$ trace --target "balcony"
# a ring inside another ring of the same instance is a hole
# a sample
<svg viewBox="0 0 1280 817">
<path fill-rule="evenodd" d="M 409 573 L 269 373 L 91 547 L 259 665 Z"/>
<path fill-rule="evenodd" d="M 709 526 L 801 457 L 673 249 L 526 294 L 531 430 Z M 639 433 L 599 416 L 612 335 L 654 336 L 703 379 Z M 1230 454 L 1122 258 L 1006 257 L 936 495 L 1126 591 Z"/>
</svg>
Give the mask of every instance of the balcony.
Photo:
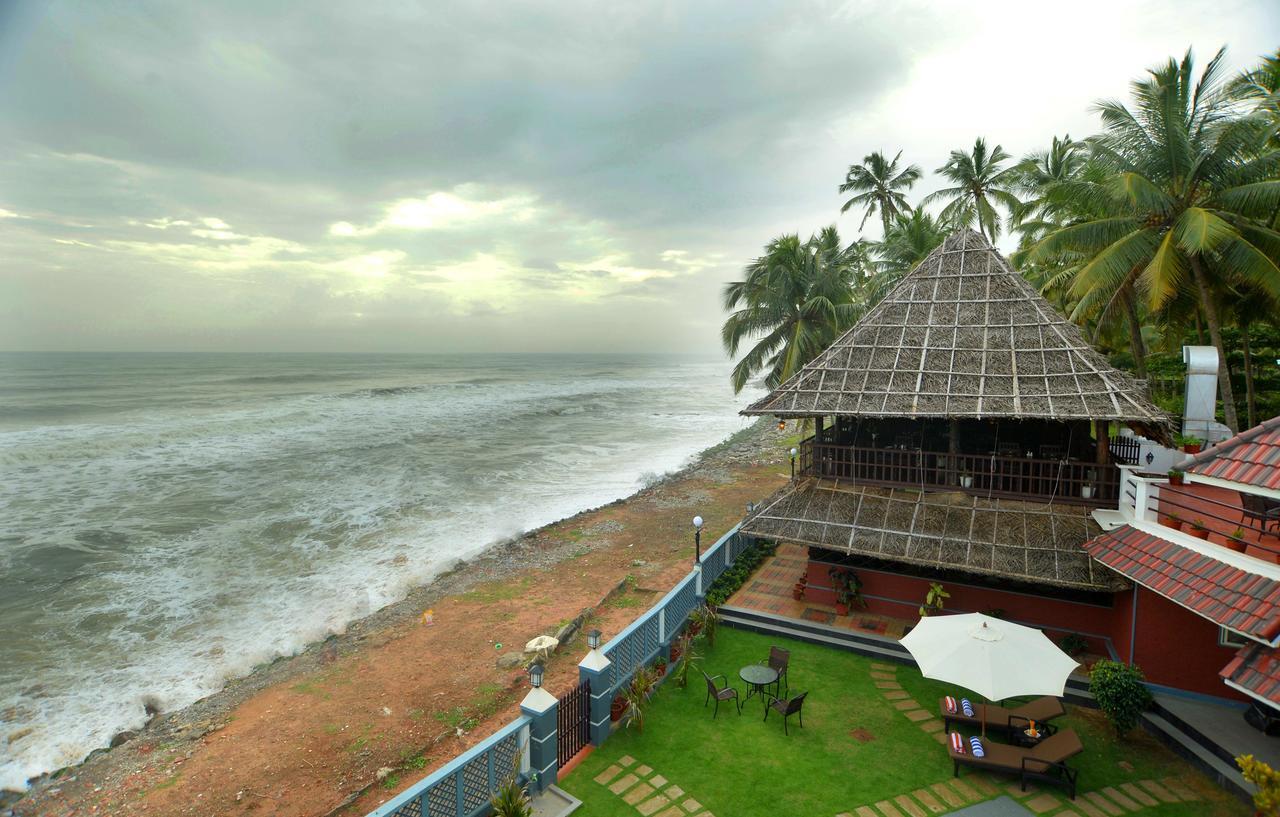
<svg viewBox="0 0 1280 817">
<path fill-rule="evenodd" d="M 1268 563 L 1280 564 L 1280 524 L 1265 520 L 1266 510 L 1280 508 L 1280 502 L 1216 486 L 1196 483 L 1173 485 L 1165 478 L 1143 478 L 1125 467 L 1122 478 L 1119 510 L 1121 521 L 1138 520 L 1161 525 L 1237 553 L 1241 553 Z"/>
<path fill-rule="evenodd" d="M 1034 502 L 1060 502 L 1113 508 L 1119 497 L 1120 472 L 1116 465 L 1082 461 L 1074 458 L 1041 458 L 1004 454 L 951 453 L 896 447 L 884 448 L 852 446 L 816 441 L 811 438 L 801 444 L 797 466 L 801 476 L 848 480 L 861 483 L 929 490 L 961 491 L 976 496 L 1009 498 Z"/>
</svg>

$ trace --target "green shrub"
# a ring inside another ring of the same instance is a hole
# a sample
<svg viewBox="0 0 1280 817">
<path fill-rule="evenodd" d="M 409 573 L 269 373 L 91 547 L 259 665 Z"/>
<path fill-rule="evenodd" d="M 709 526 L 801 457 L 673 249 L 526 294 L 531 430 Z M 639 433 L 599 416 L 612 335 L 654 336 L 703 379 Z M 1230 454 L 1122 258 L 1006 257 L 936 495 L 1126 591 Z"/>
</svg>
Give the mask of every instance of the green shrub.
<svg viewBox="0 0 1280 817">
<path fill-rule="evenodd" d="M 1141 715 L 1154 701 L 1144 682 L 1144 675 L 1138 667 L 1107 660 L 1099 660 L 1091 671 L 1090 689 L 1100 708 L 1108 718 L 1120 737 L 1138 725 Z"/>
<path fill-rule="evenodd" d="M 516 779 L 511 778 L 501 785 L 491 800 L 492 813 L 496 817 L 531 817 L 533 811 L 530 799 Z"/>
<path fill-rule="evenodd" d="M 744 550 L 736 559 L 706 590 L 705 596 L 707 605 L 715 607 L 722 604 L 737 591 L 764 561 L 776 552 L 777 544 L 772 542 L 756 540 L 753 545 Z"/>
</svg>

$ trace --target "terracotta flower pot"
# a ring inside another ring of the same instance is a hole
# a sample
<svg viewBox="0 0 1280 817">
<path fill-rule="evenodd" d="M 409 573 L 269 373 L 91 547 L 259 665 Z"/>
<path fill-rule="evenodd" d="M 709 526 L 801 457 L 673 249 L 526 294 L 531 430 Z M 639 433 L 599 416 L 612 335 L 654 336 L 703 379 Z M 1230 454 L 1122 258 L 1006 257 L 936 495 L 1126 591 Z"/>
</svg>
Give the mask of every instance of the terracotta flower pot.
<svg viewBox="0 0 1280 817">
<path fill-rule="evenodd" d="M 627 705 L 626 700 L 619 696 L 614 699 L 611 704 L 610 717 L 612 722 L 616 722 L 620 720 L 627 710 Z"/>
<path fill-rule="evenodd" d="M 1192 528 L 1190 532 L 1192 536 L 1203 540 L 1207 540 L 1210 532 L 1206 529 L 1200 529 Z"/>
<path fill-rule="evenodd" d="M 1168 483 L 1173 486 L 1180 486 L 1184 484 L 1184 476 L 1181 472 L 1168 476 Z"/>
<path fill-rule="evenodd" d="M 1190 454 L 1197 454 L 1201 452 L 1202 448 L 1201 444 L 1188 444 L 1183 447 L 1184 452 Z"/>
<path fill-rule="evenodd" d="M 1166 517 L 1163 521 L 1164 525 L 1175 530 L 1181 530 L 1183 525 L 1182 519 L 1172 519 Z"/>
<path fill-rule="evenodd" d="M 1232 538 L 1228 537 L 1225 541 L 1226 546 L 1232 551 L 1240 553 L 1245 553 L 1247 549 L 1247 544 Z"/>
<path fill-rule="evenodd" d="M 849 614 L 849 606 L 845 604 L 838 603 L 835 605 L 836 609 L 837 615 L 844 616 Z"/>
</svg>

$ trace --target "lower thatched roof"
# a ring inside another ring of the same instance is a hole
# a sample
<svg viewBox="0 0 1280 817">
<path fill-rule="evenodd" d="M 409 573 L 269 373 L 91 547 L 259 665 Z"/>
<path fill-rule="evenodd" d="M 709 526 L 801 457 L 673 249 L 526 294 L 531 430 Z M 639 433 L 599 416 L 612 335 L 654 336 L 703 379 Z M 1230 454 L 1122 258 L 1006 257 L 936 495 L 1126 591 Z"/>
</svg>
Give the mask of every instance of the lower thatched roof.
<svg viewBox="0 0 1280 817">
<path fill-rule="evenodd" d="M 1066 504 L 1045 504 L 972 496 L 957 492 L 926 492 L 847 483 L 836 480 L 809 480 L 791 484 L 771 497 L 743 522 L 742 532 L 766 538 L 816 546 L 834 551 L 935 568 L 1091 591 L 1115 591 L 1129 587 L 1125 579 L 1086 555 L 1081 545 L 1102 532 L 1085 507 Z"/>
</svg>

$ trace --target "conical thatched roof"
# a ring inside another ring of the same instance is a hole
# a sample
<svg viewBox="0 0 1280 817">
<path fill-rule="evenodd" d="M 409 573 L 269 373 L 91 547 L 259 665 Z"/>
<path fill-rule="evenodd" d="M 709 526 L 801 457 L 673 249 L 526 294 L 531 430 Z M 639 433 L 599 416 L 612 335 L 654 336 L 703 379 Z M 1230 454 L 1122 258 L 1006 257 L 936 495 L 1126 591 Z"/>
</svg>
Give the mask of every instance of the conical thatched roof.
<svg viewBox="0 0 1280 817">
<path fill-rule="evenodd" d="M 830 415 L 873 417 L 993 417 L 1054 420 L 1107 419 L 1159 424 L 1167 418 L 1144 397 L 1138 382 L 1114 368 L 1085 341 L 1080 330 L 1065 319 L 977 233 L 965 230 L 952 235 L 894 288 L 867 316 L 775 391 L 742 413 L 792 417 Z"/>
</svg>

